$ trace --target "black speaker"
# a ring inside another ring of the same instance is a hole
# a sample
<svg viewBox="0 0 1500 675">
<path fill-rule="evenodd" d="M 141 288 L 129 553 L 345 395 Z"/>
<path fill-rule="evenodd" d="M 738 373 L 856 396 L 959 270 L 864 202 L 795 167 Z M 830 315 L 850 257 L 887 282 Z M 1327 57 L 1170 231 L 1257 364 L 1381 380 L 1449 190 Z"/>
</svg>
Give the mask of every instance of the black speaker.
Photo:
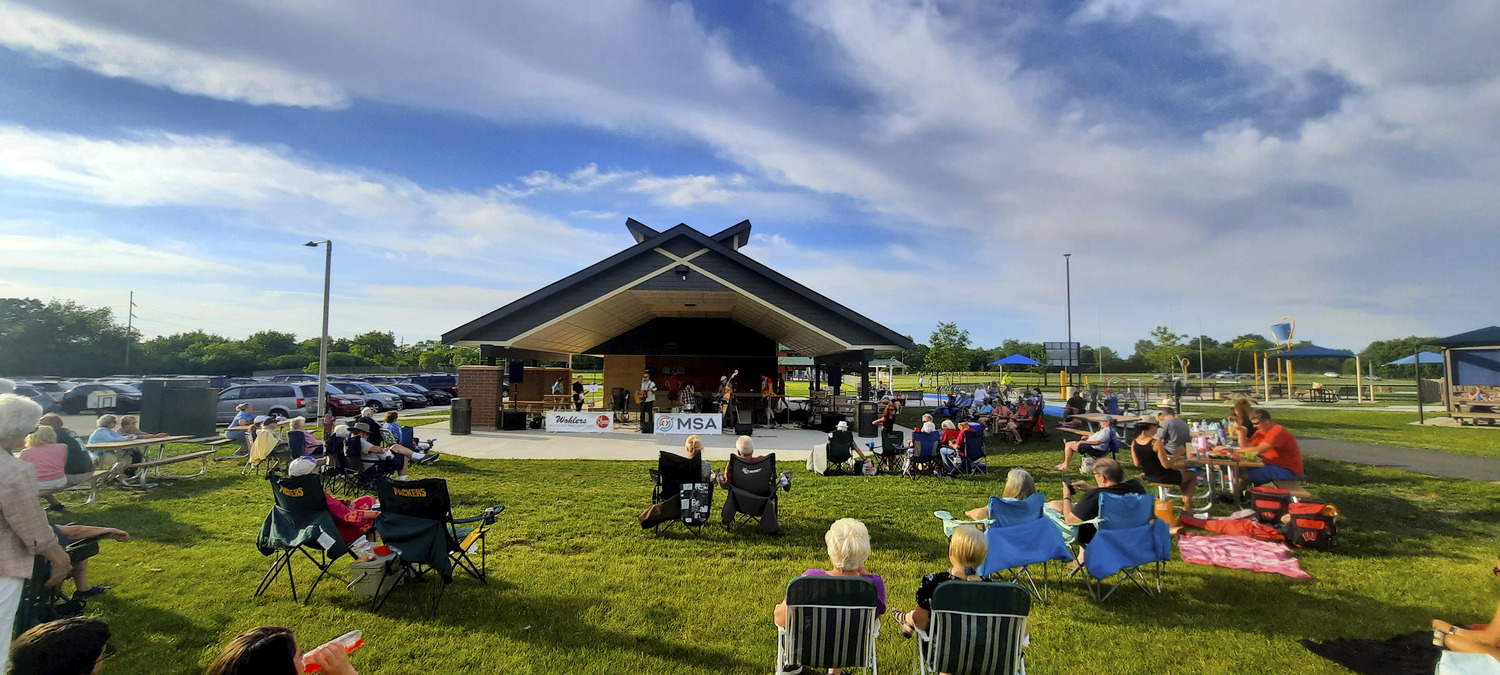
<svg viewBox="0 0 1500 675">
<path fill-rule="evenodd" d="M 501 430 L 525 430 L 527 423 L 527 414 L 523 411 L 507 410 L 501 412 Z"/>
<path fill-rule="evenodd" d="M 738 436 L 753 436 L 753 424 L 735 424 L 735 434 Z"/>
</svg>

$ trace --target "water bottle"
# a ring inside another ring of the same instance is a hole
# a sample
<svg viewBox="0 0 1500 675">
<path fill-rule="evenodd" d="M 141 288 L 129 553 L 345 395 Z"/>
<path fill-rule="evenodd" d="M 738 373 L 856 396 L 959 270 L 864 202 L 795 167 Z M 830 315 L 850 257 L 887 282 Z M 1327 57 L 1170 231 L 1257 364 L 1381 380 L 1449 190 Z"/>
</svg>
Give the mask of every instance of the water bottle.
<svg viewBox="0 0 1500 675">
<path fill-rule="evenodd" d="M 361 647 L 364 643 L 361 630 L 353 630 L 324 644 L 337 644 L 345 650 L 346 654 L 351 653 Z M 303 673 L 316 673 L 321 671 L 321 667 L 308 659 L 313 652 L 309 652 L 303 655 L 304 661 Z"/>
</svg>

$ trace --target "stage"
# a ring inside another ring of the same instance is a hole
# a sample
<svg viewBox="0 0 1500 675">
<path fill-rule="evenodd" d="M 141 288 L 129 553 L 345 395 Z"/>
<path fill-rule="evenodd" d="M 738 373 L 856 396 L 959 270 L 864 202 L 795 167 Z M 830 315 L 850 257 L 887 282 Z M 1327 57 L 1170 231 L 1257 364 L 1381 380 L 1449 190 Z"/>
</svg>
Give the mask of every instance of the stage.
<svg viewBox="0 0 1500 675">
<path fill-rule="evenodd" d="M 661 450 L 681 452 L 686 435 L 642 434 L 638 432 L 588 433 L 551 433 L 544 430 L 504 431 L 474 429 L 471 434 L 455 436 L 448 434 L 449 425 L 444 422 L 415 428 L 417 437 L 438 439 L 435 449 L 441 453 L 480 459 L 569 459 L 655 461 Z M 756 428 L 752 437 L 756 455 L 775 452 L 779 461 L 805 461 L 813 446 L 826 442 L 828 433 L 792 426 L 776 428 Z M 736 436 L 728 434 L 699 435 L 705 447 L 705 458 L 723 463 L 734 450 Z M 855 441 L 862 447 L 877 439 L 856 437 Z M 911 430 L 898 426 L 908 437 Z M 633 423 L 625 428 L 636 428 Z"/>
</svg>

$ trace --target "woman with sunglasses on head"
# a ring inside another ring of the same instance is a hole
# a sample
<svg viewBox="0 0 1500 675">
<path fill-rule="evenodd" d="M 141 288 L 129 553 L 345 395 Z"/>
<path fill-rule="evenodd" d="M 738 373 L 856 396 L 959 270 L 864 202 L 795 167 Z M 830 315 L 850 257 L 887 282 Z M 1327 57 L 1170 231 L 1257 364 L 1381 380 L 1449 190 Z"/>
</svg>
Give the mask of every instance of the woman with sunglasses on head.
<svg viewBox="0 0 1500 675">
<path fill-rule="evenodd" d="M 316 664 L 325 675 L 357 675 L 344 648 L 334 643 L 323 644 L 304 657 L 295 636 L 290 629 L 278 626 L 261 626 L 232 639 L 204 675 L 300 675 L 308 662 Z"/>
<path fill-rule="evenodd" d="M 96 617 L 78 616 L 36 625 L 22 634 L 12 643 L 6 673 L 33 675 L 89 675 L 101 672 L 104 662 L 115 654 L 115 648 L 109 641 L 111 634 L 107 624 Z"/>
</svg>

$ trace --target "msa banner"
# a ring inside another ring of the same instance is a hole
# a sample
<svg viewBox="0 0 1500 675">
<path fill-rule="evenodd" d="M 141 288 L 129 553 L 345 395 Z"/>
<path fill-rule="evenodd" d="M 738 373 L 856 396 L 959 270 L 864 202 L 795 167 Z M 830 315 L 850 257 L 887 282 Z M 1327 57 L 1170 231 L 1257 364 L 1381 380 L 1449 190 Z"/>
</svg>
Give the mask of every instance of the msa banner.
<svg viewBox="0 0 1500 675">
<path fill-rule="evenodd" d="M 548 411 L 546 419 L 546 431 L 551 432 L 580 433 L 604 433 L 613 431 L 613 422 L 611 413 L 595 413 L 564 411 Z"/>
<path fill-rule="evenodd" d="M 720 414 L 714 413 L 709 414 L 673 413 L 656 413 L 654 422 L 656 434 L 722 434 L 722 419 Z"/>
</svg>

